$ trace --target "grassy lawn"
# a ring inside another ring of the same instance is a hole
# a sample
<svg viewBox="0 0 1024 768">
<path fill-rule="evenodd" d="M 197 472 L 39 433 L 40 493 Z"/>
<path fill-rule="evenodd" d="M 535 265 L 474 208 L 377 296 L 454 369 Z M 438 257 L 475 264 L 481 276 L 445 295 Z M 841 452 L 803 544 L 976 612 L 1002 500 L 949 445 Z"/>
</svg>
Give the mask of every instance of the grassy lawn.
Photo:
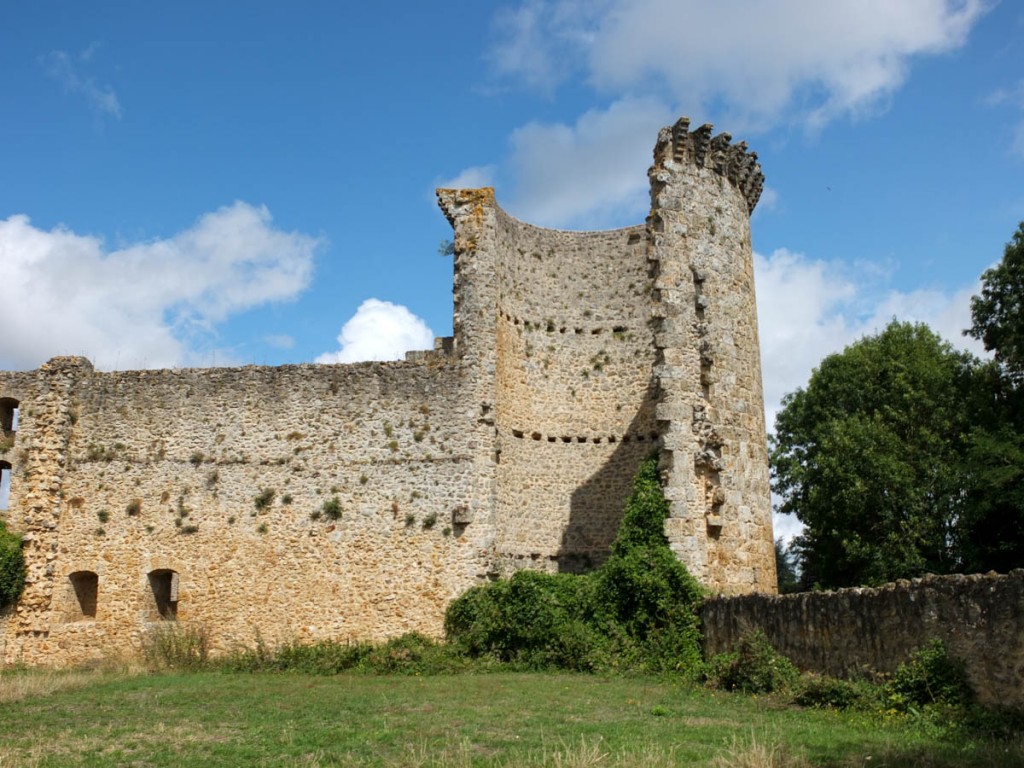
<svg viewBox="0 0 1024 768">
<path fill-rule="evenodd" d="M 0 672 L 0 766 L 289 766 L 293 765 L 424 766 L 606 766 L 718 765 L 723 766 L 1024 766 L 1022 746 L 948 741 L 922 727 L 877 717 L 792 708 L 770 699 L 711 692 L 656 678 L 510 673 L 416 677 L 346 674 L 333 677 L 215 672 L 149 674 Z"/>
</svg>

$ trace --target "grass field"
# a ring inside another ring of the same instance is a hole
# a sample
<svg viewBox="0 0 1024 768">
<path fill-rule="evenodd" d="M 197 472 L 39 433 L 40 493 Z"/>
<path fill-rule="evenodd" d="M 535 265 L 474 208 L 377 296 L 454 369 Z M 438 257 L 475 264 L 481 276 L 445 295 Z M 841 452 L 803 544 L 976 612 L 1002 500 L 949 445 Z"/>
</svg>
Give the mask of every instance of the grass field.
<svg viewBox="0 0 1024 768">
<path fill-rule="evenodd" d="M 929 728 L 900 719 L 792 708 L 777 700 L 708 691 L 659 678 L 527 673 L 462 674 L 419 677 L 345 674 L 334 677 L 213 671 L 177 674 L 17 671 L 0 673 L 0 766 L 564 766 L 850 766 L 1024 766 L 1021 740 L 1008 744 L 952 740 Z"/>
</svg>

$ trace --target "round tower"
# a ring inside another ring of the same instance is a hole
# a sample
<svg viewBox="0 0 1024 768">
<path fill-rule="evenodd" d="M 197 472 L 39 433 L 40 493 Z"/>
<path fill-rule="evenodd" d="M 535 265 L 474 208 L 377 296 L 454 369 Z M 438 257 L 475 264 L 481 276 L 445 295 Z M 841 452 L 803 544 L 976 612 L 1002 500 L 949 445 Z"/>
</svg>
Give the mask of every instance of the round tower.
<svg viewBox="0 0 1024 768">
<path fill-rule="evenodd" d="M 673 549 L 700 582 L 717 591 L 727 593 L 776 592 L 776 580 L 753 267 L 749 219 L 761 193 L 764 179 L 756 156 L 742 143 L 732 144 L 729 134 L 713 136 L 710 124 L 690 132 L 687 118 L 660 132 L 650 172 L 652 210 L 647 221 L 648 256 L 653 266 L 655 377 L 658 384 L 656 414 L 663 440 L 662 465 L 671 512 L 665 528 Z"/>
</svg>

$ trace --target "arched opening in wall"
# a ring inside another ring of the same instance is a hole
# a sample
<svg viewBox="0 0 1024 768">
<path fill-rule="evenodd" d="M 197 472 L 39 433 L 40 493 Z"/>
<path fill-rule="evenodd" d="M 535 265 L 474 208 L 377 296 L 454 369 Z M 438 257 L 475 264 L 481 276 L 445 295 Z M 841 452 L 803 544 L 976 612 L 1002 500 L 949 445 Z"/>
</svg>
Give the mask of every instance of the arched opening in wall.
<svg viewBox="0 0 1024 768">
<path fill-rule="evenodd" d="M 69 618 L 73 620 L 81 620 L 94 619 L 96 615 L 98 594 L 98 577 L 96 573 L 89 571 L 77 571 L 69 575 L 69 581 L 74 593 L 77 609 L 72 604 Z"/>
<path fill-rule="evenodd" d="M 176 571 L 168 569 L 157 569 L 147 574 L 153 598 L 153 619 L 176 620 L 177 616 L 179 583 L 179 575 Z"/>
<path fill-rule="evenodd" d="M 9 509 L 9 502 L 11 485 L 12 467 L 10 463 L 0 460 L 0 511 L 5 511 Z"/>
</svg>

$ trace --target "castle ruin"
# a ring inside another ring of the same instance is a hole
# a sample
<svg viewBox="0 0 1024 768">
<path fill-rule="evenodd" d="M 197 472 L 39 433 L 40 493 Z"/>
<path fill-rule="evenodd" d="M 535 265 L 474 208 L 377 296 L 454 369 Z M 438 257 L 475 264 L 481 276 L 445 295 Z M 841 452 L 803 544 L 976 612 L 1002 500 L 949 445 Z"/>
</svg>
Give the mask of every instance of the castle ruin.
<svg viewBox="0 0 1024 768">
<path fill-rule="evenodd" d="M 0 662 L 68 664 L 135 649 L 156 622 L 175 620 L 203 625 L 216 651 L 255 641 L 378 640 L 413 631 L 440 636 L 445 606 L 468 587 L 522 568 L 578 572 L 599 565 L 609 552 L 632 476 L 643 458 L 658 450 L 671 514 L 664 527 L 672 549 L 703 585 L 722 593 L 774 592 L 776 583 L 749 219 L 764 182 L 756 155 L 705 125 L 692 131 L 684 118 L 659 134 L 651 170 L 651 212 L 645 224 L 613 231 L 569 232 L 539 228 L 515 220 L 497 206 L 492 189 L 438 190 L 439 204 L 454 228 L 454 335 L 401 362 L 97 373 L 85 358 L 55 358 L 34 371 L 0 373 L 0 468 L 10 479 L 9 509 L 0 512 L 10 529 L 23 534 L 28 583 L 18 604 L 0 615 Z"/>
</svg>

